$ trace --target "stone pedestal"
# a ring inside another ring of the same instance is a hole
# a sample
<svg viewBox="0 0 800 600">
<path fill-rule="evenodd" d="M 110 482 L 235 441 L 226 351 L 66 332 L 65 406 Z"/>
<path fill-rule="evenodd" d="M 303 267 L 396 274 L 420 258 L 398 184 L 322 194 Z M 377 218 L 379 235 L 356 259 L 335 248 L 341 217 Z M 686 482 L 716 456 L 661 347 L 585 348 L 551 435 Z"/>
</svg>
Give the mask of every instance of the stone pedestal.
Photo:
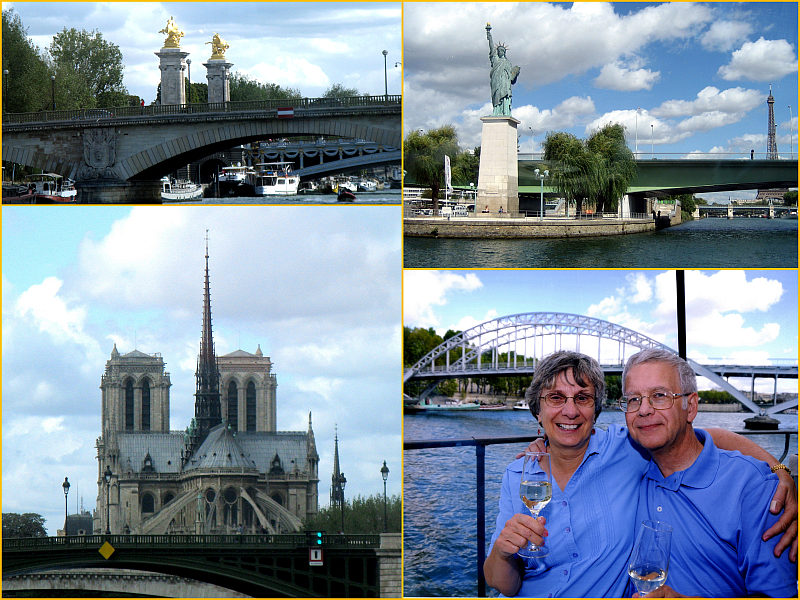
<svg viewBox="0 0 800 600">
<path fill-rule="evenodd" d="M 186 104 L 185 77 L 187 66 L 185 60 L 189 53 L 181 51 L 179 48 L 163 48 L 158 52 L 154 54 L 159 57 L 160 61 L 159 67 L 161 72 L 161 105 L 177 105 Z"/>
<path fill-rule="evenodd" d="M 208 100 L 209 103 L 220 103 L 230 101 L 230 91 L 229 87 L 230 75 L 230 69 L 233 64 L 223 59 L 211 59 L 203 64 L 207 68 Z"/>
<path fill-rule="evenodd" d="M 482 131 L 476 210 L 478 216 L 488 206 L 491 215 L 497 215 L 502 207 L 503 213 L 517 213 L 519 209 L 518 182 L 517 127 L 520 121 L 510 116 L 487 116 L 480 118 L 483 124 Z"/>
</svg>

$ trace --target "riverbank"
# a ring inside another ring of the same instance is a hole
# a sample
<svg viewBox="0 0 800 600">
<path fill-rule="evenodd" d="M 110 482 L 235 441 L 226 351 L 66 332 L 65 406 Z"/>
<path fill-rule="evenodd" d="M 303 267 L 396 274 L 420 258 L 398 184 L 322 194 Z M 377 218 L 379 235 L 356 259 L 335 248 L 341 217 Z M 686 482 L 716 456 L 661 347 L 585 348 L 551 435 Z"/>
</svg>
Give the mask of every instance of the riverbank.
<svg viewBox="0 0 800 600">
<path fill-rule="evenodd" d="M 651 219 L 548 219 L 541 221 L 536 217 L 486 217 L 482 216 L 460 217 L 416 217 L 404 217 L 404 235 L 410 237 L 494 239 L 561 238 L 600 237 L 649 232 L 656 230 L 656 223 Z M 671 225 L 680 224 L 680 216 L 675 216 L 671 221 Z"/>
</svg>

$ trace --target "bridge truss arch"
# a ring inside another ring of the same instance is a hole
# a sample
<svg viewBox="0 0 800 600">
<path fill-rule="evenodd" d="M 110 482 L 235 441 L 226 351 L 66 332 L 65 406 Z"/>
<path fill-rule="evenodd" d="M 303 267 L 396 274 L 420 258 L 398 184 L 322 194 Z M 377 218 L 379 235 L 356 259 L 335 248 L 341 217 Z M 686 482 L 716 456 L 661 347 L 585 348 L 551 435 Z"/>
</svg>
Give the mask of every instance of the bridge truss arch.
<svg viewBox="0 0 800 600">
<path fill-rule="evenodd" d="M 602 365 L 620 368 L 629 355 L 644 349 L 659 348 L 677 355 L 677 351 L 654 339 L 628 328 L 589 316 L 555 312 L 530 312 L 499 317 L 472 327 L 446 340 L 427 354 L 404 373 L 404 383 L 413 380 L 434 380 L 421 396 L 427 396 L 439 381 L 448 378 L 461 378 L 500 375 L 510 376 L 532 373 L 538 360 L 558 349 L 573 349 L 592 356 Z M 688 358 L 688 362 L 697 374 L 708 379 L 733 396 L 752 412 L 764 414 L 765 410 L 758 406 L 721 376 L 705 366 Z M 787 407 L 780 405 L 771 408 L 768 412 L 776 412 Z M 589 347 L 584 339 L 587 338 L 596 338 Z M 616 357 L 612 359 L 609 354 L 615 351 Z"/>
</svg>

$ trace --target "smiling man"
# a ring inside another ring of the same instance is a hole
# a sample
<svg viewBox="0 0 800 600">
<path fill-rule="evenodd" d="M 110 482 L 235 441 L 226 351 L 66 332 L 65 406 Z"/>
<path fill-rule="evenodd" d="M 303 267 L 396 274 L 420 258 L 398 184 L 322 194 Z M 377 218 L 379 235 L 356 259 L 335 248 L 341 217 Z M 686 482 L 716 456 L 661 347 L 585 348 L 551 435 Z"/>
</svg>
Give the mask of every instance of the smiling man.
<svg viewBox="0 0 800 600">
<path fill-rule="evenodd" d="M 650 453 L 651 459 L 640 488 L 637 523 L 647 519 L 666 522 L 673 530 L 667 582 L 647 597 L 677 597 L 682 595 L 708 597 L 743 597 L 757 595 L 779 597 L 797 597 L 796 566 L 790 562 L 787 552 L 777 559 L 773 553 L 776 540 L 762 542 L 762 533 L 778 519 L 768 508 L 779 481 L 774 471 L 785 467 L 775 464 L 771 469 L 764 463 L 736 452 L 719 450 L 706 432 L 693 429 L 692 423 L 697 414 L 698 395 L 694 371 L 684 360 L 667 351 L 651 349 L 640 352 L 629 359 L 623 373 L 623 397 L 619 403 L 625 412 L 630 436 Z"/>
</svg>

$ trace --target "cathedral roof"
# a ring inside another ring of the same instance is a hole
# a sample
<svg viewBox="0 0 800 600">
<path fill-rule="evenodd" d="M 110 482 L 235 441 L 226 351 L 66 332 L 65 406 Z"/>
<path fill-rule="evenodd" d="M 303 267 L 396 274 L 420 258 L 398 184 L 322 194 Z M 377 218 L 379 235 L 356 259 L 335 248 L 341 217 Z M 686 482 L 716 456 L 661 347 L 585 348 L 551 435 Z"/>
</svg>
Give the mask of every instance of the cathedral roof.
<svg viewBox="0 0 800 600">
<path fill-rule="evenodd" d="M 126 432 L 117 434 L 117 441 L 119 449 L 119 463 L 124 472 L 141 472 L 145 457 L 149 453 L 154 471 L 160 473 L 178 473 L 181 469 L 181 451 L 184 447 L 184 438 L 182 433 L 138 432 Z"/>
<path fill-rule="evenodd" d="M 233 352 L 223 355 L 221 356 L 224 357 L 253 357 L 257 356 L 257 355 L 247 352 L 243 350 L 240 349 Z"/>
<path fill-rule="evenodd" d="M 154 358 L 154 356 L 145 353 L 138 350 L 134 350 L 122 355 L 122 358 Z"/>
<path fill-rule="evenodd" d="M 191 461 L 190 468 L 207 469 L 220 467 L 246 469 L 257 469 L 256 463 L 247 456 L 234 435 L 235 434 L 223 424 L 212 428 L 207 437 L 195 454 L 195 461 Z"/>
</svg>

